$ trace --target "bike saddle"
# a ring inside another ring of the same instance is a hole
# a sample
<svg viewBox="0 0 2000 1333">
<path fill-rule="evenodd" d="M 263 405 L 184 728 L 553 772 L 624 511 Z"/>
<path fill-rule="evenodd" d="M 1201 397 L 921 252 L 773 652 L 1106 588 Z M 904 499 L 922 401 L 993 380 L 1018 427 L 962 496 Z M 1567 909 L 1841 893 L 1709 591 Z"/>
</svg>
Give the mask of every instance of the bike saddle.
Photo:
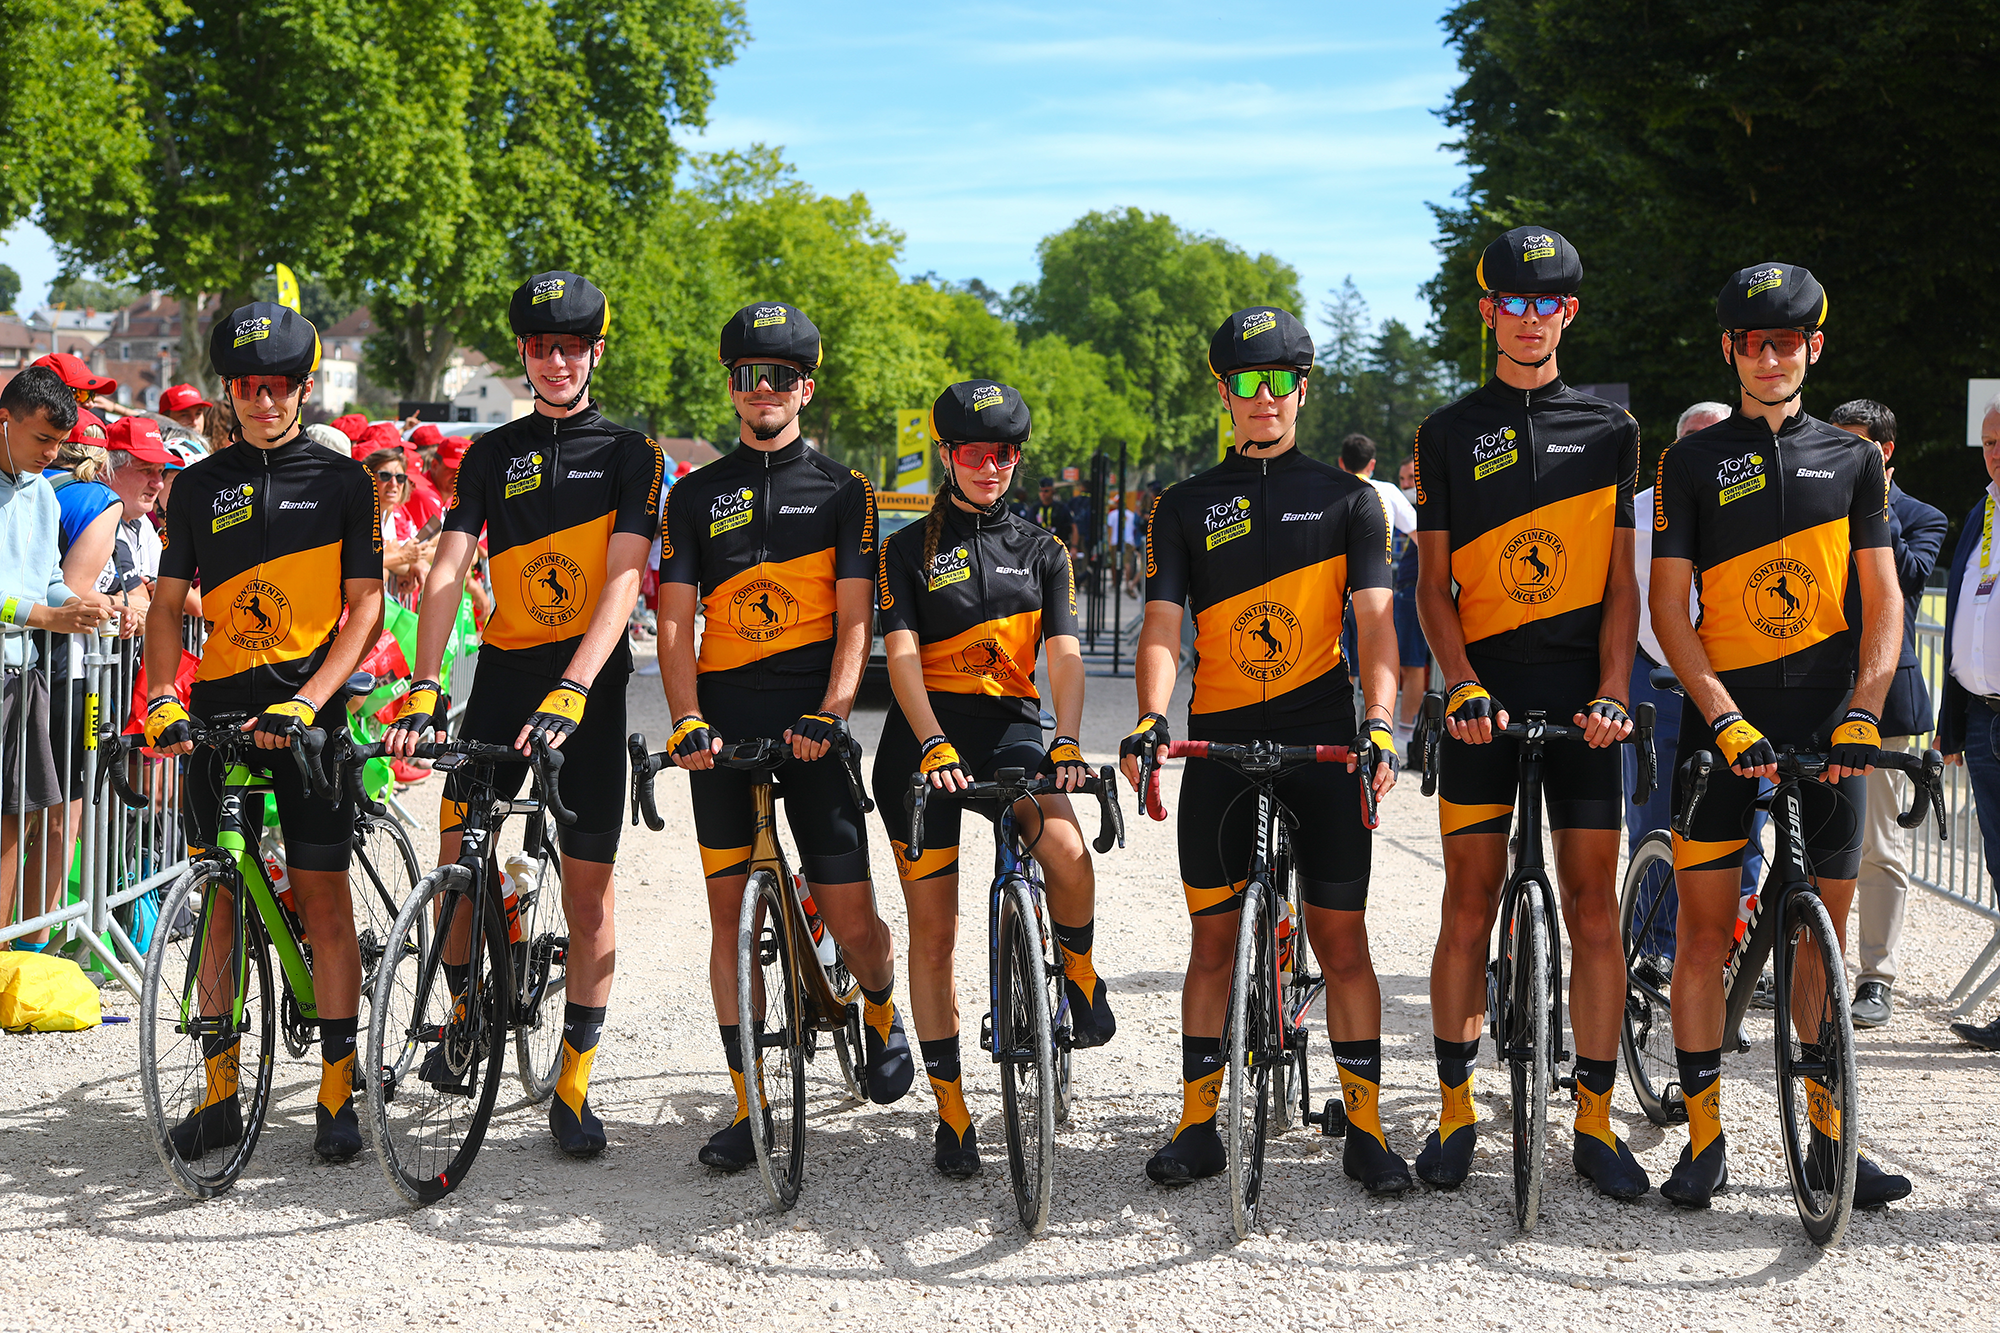
<svg viewBox="0 0 2000 1333">
<path fill-rule="evenodd" d="M 1649 674 L 1649 682 L 1655 690 L 1678 692 L 1681 687 L 1676 675 L 1670 667 L 1653 667 Z"/>
<path fill-rule="evenodd" d="M 348 678 L 336 693 L 336 697 L 342 699 L 362 698 L 373 692 L 377 686 L 377 679 L 367 672 L 358 672 Z"/>
</svg>

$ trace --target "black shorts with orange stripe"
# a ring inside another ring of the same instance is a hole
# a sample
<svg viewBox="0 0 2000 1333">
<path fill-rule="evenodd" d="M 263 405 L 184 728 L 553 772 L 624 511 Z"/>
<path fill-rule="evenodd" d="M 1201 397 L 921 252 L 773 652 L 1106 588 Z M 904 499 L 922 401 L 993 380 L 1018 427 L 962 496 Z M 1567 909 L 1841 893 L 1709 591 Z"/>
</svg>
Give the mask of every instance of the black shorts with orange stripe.
<svg viewBox="0 0 2000 1333">
<path fill-rule="evenodd" d="M 969 808 L 992 819 L 1001 813 L 996 803 L 942 800 L 926 805 L 924 854 L 915 864 L 905 858 L 911 834 L 909 790 L 921 759 L 921 745 L 899 705 L 891 708 L 877 749 L 871 777 L 876 805 L 894 849 L 899 877 L 907 884 L 957 874 L 963 810 Z M 990 780 L 1000 768 L 1017 767 L 1042 777 L 1054 774 L 1054 765 L 1047 757 L 1039 721 L 1024 721 L 1007 709 L 1006 702 L 998 699 L 960 699 L 932 694 L 930 700 L 946 736 L 977 780 Z"/>
<path fill-rule="evenodd" d="M 1440 760 L 1439 813 L 1442 835 L 1508 834 L 1519 788 L 1519 743 L 1505 738 L 1475 746 L 1445 736 Z M 1543 797 L 1550 829 L 1619 829 L 1624 778 L 1620 746 L 1594 749 L 1579 741 L 1561 741 L 1548 744 L 1543 767 Z M 1549 722 L 1572 726 L 1574 717 L 1597 693 L 1599 678 L 1596 658 L 1527 666 L 1468 653 L 1475 671 L 1499 708 L 1507 710 L 1510 723 L 1523 721 L 1529 711 L 1543 712 Z"/>
<path fill-rule="evenodd" d="M 1742 777 L 1721 763 L 1710 726 L 1692 706 L 1684 707 L 1677 752 L 1683 760 L 1702 749 L 1717 757 L 1686 839 L 1674 836 L 1674 860 L 1676 871 L 1738 870 L 1743 863 L 1752 822 L 1763 784 L 1758 779 Z M 1865 777 L 1850 777 L 1835 785 L 1815 781 L 1800 783 L 1802 832 L 1808 866 L 1817 877 L 1837 880 L 1857 877 L 1861 858 L 1862 818 L 1866 796 Z M 1732 694 L 1740 712 L 1781 750 L 1789 746 L 1803 752 L 1824 752 L 1848 705 L 1848 691 L 1838 687 L 1792 689 L 1740 687 Z M 1688 792 L 1683 762 L 1674 773 L 1672 810 L 1681 811 Z"/>
<path fill-rule="evenodd" d="M 781 805 L 799 851 L 801 873 L 813 885 L 844 885 L 870 879 L 864 819 L 840 760 L 831 753 L 817 761 L 785 763 L 776 776 Z M 705 878 L 747 874 L 754 833 L 750 775 L 738 770 L 719 768 L 689 772 L 691 801 Z M 726 743 L 766 737 L 779 738 L 804 715 L 821 711 L 823 687 L 759 690 L 707 677 L 700 680 L 697 693 L 703 717 Z"/>
</svg>

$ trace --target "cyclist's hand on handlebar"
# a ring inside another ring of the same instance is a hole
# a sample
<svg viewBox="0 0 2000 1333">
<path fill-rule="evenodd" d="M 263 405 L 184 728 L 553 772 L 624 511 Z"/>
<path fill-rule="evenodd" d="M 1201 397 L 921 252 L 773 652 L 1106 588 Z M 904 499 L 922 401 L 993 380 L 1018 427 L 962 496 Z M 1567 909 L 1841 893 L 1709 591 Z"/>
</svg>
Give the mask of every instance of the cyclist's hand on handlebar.
<svg viewBox="0 0 2000 1333">
<path fill-rule="evenodd" d="M 1861 708 L 1850 708 L 1832 734 L 1829 752 L 1830 765 L 1822 780 L 1837 782 L 1848 776 L 1860 776 L 1872 771 L 1880 757 L 1881 741 L 1878 715 Z"/>
<path fill-rule="evenodd" d="M 847 734 L 845 720 L 830 711 L 803 715 L 787 729 L 784 739 L 791 744 L 796 759 L 808 761 L 820 759 L 828 752 L 829 748 Z"/>
<path fill-rule="evenodd" d="M 1631 734 L 1634 724 L 1624 704 L 1611 696 L 1601 696 L 1590 701 L 1572 720 L 1585 731 L 1585 742 L 1592 748 L 1602 748 L 1619 743 Z"/>
<path fill-rule="evenodd" d="M 255 744 L 261 749 L 290 748 L 292 738 L 313 724 L 319 710 L 309 701 L 297 695 L 293 698 L 265 709 L 259 715 L 243 724 L 242 731 L 254 731 Z"/>
<path fill-rule="evenodd" d="M 1131 733 L 1121 741 L 1119 750 L 1121 771 L 1136 792 L 1139 783 L 1140 759 L 1149 743 L 1154 746 L 1154 763 L 1163 762 L 1167 756 L 1165 750 L 1171 742 L 1167 719 L 1159 713 L 1146 713 Z"/>
<path fill-rule="evenodd" d="M 589 691 L 587 686 L 564 677 L 545 697 L 534 714 L 525 723 L 514 744 L 514 748 L 527 753 L 531 734 L 541 732 L 550 748 L 560 748 L 566 738 L 575 732 L 583 717 Z"/>
<path fill-rule="evenodd" d="M 1492 740 L 1495 727 L 1505 728 L 1508 720 L 1504 709 L 1500 709 L 1488 691 L 1475 679 L 1469 679 L 1450 686 L 1445 706 L 1445 724 L 1447 732 L 1455 739 L 1467 744 L 1485 744 Z"/>
<path fill-rule="evenodd" d="M 148 746 L 163 756 L 181 755 L 192 751 L 192 720 L 174 695 L 163 695 L 150 701 L 144 725 L 145 738 Z"/>
<path fill-rule="evenodd" d="M 1740 712 L 1730 711 L 1715 719 L 1711 725 L 1716 743 L 1725 762 L 1740 776 L 1777 779 L 1777 753 L 1770 740 L 1746 721 Z"/>
<path fill-rule="evenodd" d="M 399 705 L 397 714 L 384 733 L 384 741 L 391 754 L 408 759 L 414 752 L 417 744 L 431 739 L 434 732 L 442 729 L 444 719 L 448 711 L 448 702 L 442 694 L 442 686 L 436 680 L 421 680 L 413 683 Z"/>
<path fill-rule="evenodd" d="M 1055 766 L 1055 778 L 1058 789 L 1067 792 L 1079 790 L 1091 775 L 1091 770 L 1081 753 L 1079 742 L 1073 737 L 1057 736 L 1048 751 L 1048 756 Z"/>
<path fill-rule="evenodd" d="M 1371 779 L 1378 802 L 1395 787 L 1400 764 L 1395 748 L 1393 729 L 1386 719 L 1371 718 L 1364 725 L 1360 739 L 1366 747 L 1374 752 L 1373 773 Z M 1358 765 L 1351 759 L 1347 769 L 1354 772 Z"/>
<path fill-rule="evenodd" d="M 676 765 L 685 770 L 696 771 L 713 769 L 714 755 L 720 751 L 723 741 L 699 714 L 689 714 L 678 720 L 666 743 Z"/>
<path fill-rule="evenodd" d="M 946 736 L 939 734 L 924 741 L 918 770 L 940 791 L 962 791 L 970 785 L 972 775 Z"/>
</svg>

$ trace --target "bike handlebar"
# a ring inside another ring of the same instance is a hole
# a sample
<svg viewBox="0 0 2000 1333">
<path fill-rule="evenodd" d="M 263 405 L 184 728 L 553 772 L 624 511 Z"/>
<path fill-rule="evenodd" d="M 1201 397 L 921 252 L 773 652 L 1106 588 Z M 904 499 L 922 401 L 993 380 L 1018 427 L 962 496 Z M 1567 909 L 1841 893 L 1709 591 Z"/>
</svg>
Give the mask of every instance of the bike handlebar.
<svg viewBox="0 0 2000 1333">
<path fill-rule="evenodd" d="M 1273 777 L 1310 763 L 1363 763 L 1365 746 L 1313 745 L 1284 745 L 1267 742 L 1239 744 L 1189 740 L 1171 742 L 1167 749 L 1169 758 L 1203 758 L 1220 762 L 1251 778 Z M 1372 830 L 1379 826 L 1378 802 L 1371 773 L 1360 773 L 1360 798 L 1365 827 Z M 1147 799 L 1150 817 L 1162 821 L 1167 815 L 1157 793 L 1158 768 L 1156 763 L 1147 777 Z"/>
<path fill-rule="evenodd" d="M 631 824 L 636 827 L 643 817 L 648 829 L 658 832 L 666 826 L 657 809 L 653 778 L 660 772 L 675 765 L 671 751 L 649 753 L 644 733 L 632 733 L 626 742 L 631 763 Z M 774 773 L 788 762 L 818 762 L 798 760 L 788 741 L 765 737 L 725 744 L 714 756 L 714 765 L 742 771 Z M 867 796 L 860 772 L 861 744 L 851 735 L 846 735 L 833 748 L 828 757 L 838 756 L 860 810 L 864 815 L 873 812 L 876 804 Z"/>
<path fill-rule="evenodd" d="M 1430 690 L 1423 697 L 1415 730 L 1415 742 L 1419 748 L 1423 795 L 1432 796 L 1437 790 L 1444 724 L 1444 695 Z M 1657 787 L 1656 710 L 1651 703 L 1639 703 L 1632 711 L 1633 731 L 1617 743 L 1635 746 L 1638 758 L 1638 772 L 1631 801 L 1636 805 L 1645 805 Z M 1493 727 L 1494 739 L 1558 741 L 1583 741 L 1586 737 L 1586 730 L 1572 724 L 1548 723 L 1540 714 L 1529 712 L 1526 720 Z M 1502 710 L 1499 701 L 1495 700 L 1495 714 Z"/>
<path fill-rule="evenodd" d="M 1091 845 L 1100 854 L 1107 853 L 1114 844 L 1125 847 L 1125 827 L 1116 792 L 1116 770 L 1106 764 L 1069 792 L 1058 787 L 1054 776 L 1028 776 L 1026 770 L 1012 767 L 997 770 L 992 781 L 973 782 L 964 789 L 954 791 L 934 787 L 924 773 L 913 773 L 908 797 L 912 835 L 904 858 L 913 863 L 921 858 L 924 848 L 924 812 L 930 799 L 991 800 L 1008 807 L 1018 800 L 1046 795 L 1095 795 L 1100 808 L 1100 828 Z"/>
<path fill-rule="evenodd" d="M 1937 749 L 1930 749 L 1920 754 L 1892 750 L 1879 752 L 1875 767 L 1900 770 L 1911 778 L 1913 791 L 1910 809 L 1897 813 L 1896 820 L 1901 828 L 1914 829 L 1924 823 L 1926 803 L 1934 819 L 1941 841 L 1949 841 L 1942 795 L 1943 756 Z M 1694 752 L 1681 767 L 1689 782 L 1684 808 L 1674 813 L 1669 824 L 1672 832 L 1685 839 L 1718 757 L 1705 749 Z M 1830 755 L 1787 748 L 1779 752 L 1777 765 L 1780 781 L 1806 780 L 1822 776 L 1833 766 Z"/>
<path fill-rule="evenodd" d="M 101 755 L 92 804 L 101 804 L 103 785 L 108 779 L 122 804 L 138 809 L 147 803 L 146 798 L 132 789 L 124 776 L 121 760 L 134 749 L 146 748 L 143 735 L 123 736 L 107 727 L 99 733 L 100 746 L 111 753 Z M 287 734 L 292 744 L 283 749 L 291 756 L 304 786 L 315 796 L 333 803 L 337 797 L 320 761 L 328 734 L 319 728 L 295 728 Z M 256 748 L 253 731 L 243 730 L 241 724 L 252 716 L 247 714 L 208 721 L 190 718 L 191 740 L 195 747 L 215 749 L 230 757 Z"/>
<path fill-rule="evenodd" d="M 561 825 L 574 825 L 577 816 L 562 803 L 559 787 L 559 773 L 565 761 L 564 752 L 548 745 L 542 732 L 535 731 L 529 737 L 530 753 L 525 755 L 508 745 L 461 739 L 440 742 L 419 741 L 409 757 L 427 760 L 457 758 L 481 764 L 529 764 L 533 766 L 544 804 Z M 384 741 L 353 746 L 349 754 L 351 774 L 359 774 L 363 762 L 372 758 L 404 757 L 391 754 Z M 351 776 L 349 783 L 359 782 L 359 778 Z"/>
</svg>

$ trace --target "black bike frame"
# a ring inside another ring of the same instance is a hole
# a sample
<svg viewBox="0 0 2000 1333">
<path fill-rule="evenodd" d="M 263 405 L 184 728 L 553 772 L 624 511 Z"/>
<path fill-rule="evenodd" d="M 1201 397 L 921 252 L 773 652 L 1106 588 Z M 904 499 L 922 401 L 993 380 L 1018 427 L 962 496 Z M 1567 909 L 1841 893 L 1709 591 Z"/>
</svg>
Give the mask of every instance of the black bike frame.
<svg viewBox="0 0 2000 1333">
<path fill-rule="evenodd" d="M 1520 772 L 1513 851 L 1515 864 L 1503 885 L 1497 920 L 1511 924 L 1520 895 L 1538 889 L 1552 931 L 1560 919 L 1543 852 L 1543 769 L 1545 761 L 1545 714 L 1530 711 L 1523 716 L 1529 733 L 1521 739 Z M 1563 968 L 1560 939 L 1551 938 L 1549 965 L 1554 994 L 1550 1030 L 1558 1046 L 1552 1057 L 1555 1064 L 1567 1062 L 1572 1056 L 1565 1043 Z M 1532 1051 L 1502 1046 L 1499 1052 L 1502 1058 L 1518 1062 L 1532 1061 Z M 1512 982 L 1504 960 L 1512 955 L 1503 947 L 1499 987 L 1504 994 Z M 1496 1033 L 1496 1044 L 1505 1040 L 1508 1034 Z"/>
</svg>

